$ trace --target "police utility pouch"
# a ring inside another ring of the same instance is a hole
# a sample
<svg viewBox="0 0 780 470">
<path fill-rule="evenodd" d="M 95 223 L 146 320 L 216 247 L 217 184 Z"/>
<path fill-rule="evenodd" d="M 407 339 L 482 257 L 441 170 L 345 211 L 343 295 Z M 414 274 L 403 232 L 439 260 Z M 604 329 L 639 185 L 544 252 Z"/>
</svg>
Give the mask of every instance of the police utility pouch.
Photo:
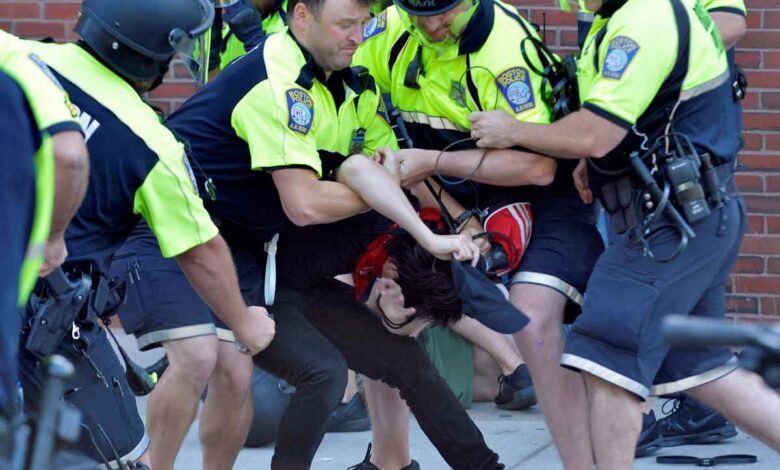
<svg viewBox="0 0 780 470">
<path fill-rule="evenodd" d="M 76 281 L 71 281 L 63 269 L 59 268 L 44 278 L 45 287 L 40 291 L 32 295 L 27 308 L 30 314 L 29 325 L 30 329 L 25 346 L 31 353 L 43 357 L 53 354 L 65 336 L 73 331 L 74 320 L 89 299 L 92 282 L 88 274 L 81 273 Z"/>
<path fill-rule="evenodd" d="M 683 211 L 683 215 L 689 224 L 694 224 L 708 217 L 710 213 L 710 209 L 706 200 L 704 191 L 700 182 L 700 175 L 697 163 L 693 158 L 677 158 L 667 160 L 665 167 L 665 175 L 673 190 L 678 205 Z"/>
</svg>

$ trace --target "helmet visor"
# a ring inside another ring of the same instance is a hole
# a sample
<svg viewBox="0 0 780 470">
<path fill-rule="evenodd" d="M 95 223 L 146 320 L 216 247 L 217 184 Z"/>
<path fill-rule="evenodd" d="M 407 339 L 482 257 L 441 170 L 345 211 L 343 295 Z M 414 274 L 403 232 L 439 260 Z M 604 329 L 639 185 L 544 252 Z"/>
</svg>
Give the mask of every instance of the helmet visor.
<svg viewBox="0 0 780 470">
<path fill-rule="evenodd" d="M 183 58 L 190 72 L 199 84 L 203 84 L 207 81 L 208 66 L 210 30 L 215 14 L 214 8 L 211 1 L 207 0 L 199 0 L 199 4 L 201 9 L 201 21 L 199 25 L 188 31 L 181 28 L 174 28 L 169 34 L 169 42 L 174 51 Z"/>
</svg>

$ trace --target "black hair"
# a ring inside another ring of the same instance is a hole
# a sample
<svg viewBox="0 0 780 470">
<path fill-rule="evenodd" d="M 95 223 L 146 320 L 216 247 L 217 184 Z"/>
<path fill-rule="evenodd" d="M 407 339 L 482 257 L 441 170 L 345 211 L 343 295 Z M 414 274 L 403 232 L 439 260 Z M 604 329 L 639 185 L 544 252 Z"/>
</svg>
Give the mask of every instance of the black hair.
<svg viewBox="0 0 780 470">
<path fill-rule="evenodd" d="M 427 319 L 438 325 L 445 326 L 461 318 L 462 314 L 462 303 L 455 290 L 449 261 L 441 260 L 433 256 L 426 250 L 410 235 L 402 230 L 387 243 L 387 251 L 390 259 L 396 267 L 398 275 L 396 281 L 401 288 L 404 296 L 405 306 L 415 308 L 417 317 Z"/>
<path fill-rule="evenodd" d="M 295 6 L 299 3 L 303 3 L 318 19 L 323 5 L 327 0 L 288 0 L 287 7 L 287 16 L 291 18 L 293 14 Z M 360 5 L 367 6 L 370 4 L 370 0 L 352 0 Z"/>
</svg>

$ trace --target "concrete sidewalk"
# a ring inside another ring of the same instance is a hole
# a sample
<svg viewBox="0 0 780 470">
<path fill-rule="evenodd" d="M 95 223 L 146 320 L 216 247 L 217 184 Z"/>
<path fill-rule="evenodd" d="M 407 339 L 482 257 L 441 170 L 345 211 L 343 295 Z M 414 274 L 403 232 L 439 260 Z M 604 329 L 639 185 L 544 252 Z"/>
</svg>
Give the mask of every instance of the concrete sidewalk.
<svg viewBox="0 0 780 470">
<path fill-rule="evenodd" d="M 468 411 L 483 433 L 489 446 L 500 455 L 501 462 L 511 469 L 547 470 L 563 469 L 547 429 L 537 406 L 526 412 L 510 412 L 499 410 L 491 403 L 478 403 Z M 758 463 L 750 465 L 717 465 L 722 469 L 767 470 L 780 469 L 780 455 L 741 431 L 737 437 L 719 444 L 704 446 L 686 446 L 664 449 L 656 455 L 690 455 L 700 457 L 711 457 L 728 454 L 752 454 L 758 456 Z M 313 470 L 344 470 L 362 460 L 371 437 L 371 432 L 357 433 L 327 433 L 314 461 Z M 410 437 L 412 457 L 419 462 L 423 470 L 444 470 L 449 468 L 412 418 Z M 201 453 L 197 435 L 197 420 L 186 437 L 175 466 L 177 470 L 201 469 Z M 269 468 L 273 450 L 271 446 L 257 449 L 244 449 L 239 456 L 235 469 L 260 470 Z M 134 345 L 134 341 L 123 334 L 119 334 L 119 339 L 134 359 L 143 365 L 152 364 L 162 353 L 161 349 L 147 353 L 138 352 Z M 663 465 L 655 463 L 655 456 L 637 460 L 635 469 L 693 469 L 698 467 L 678 465 Z M 141 414 L 145 416 L 147 398 L 139 398 L 138 403 Z M 660 416 L 660 399 L 655 413 Z"/>
</svg>

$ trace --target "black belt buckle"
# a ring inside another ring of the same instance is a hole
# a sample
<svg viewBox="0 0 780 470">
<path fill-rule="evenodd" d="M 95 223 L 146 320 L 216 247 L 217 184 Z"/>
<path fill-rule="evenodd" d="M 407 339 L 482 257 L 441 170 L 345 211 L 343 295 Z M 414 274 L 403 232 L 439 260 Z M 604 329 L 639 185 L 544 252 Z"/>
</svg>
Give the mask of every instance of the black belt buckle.
<svg viewBox="0 0 780 470">
<path fill-rule="evenodd" d="M 710 458 L 701 458 L 693 456 L 662 456 L 656 457 L 656 462 L 660 464 L 685 465 L 694 465 L 700 467 L 713 467 L 722 464 L 750 464 L 758 462 L 756 455 L 744 454 L 729 454 Z"/>
</svg>

